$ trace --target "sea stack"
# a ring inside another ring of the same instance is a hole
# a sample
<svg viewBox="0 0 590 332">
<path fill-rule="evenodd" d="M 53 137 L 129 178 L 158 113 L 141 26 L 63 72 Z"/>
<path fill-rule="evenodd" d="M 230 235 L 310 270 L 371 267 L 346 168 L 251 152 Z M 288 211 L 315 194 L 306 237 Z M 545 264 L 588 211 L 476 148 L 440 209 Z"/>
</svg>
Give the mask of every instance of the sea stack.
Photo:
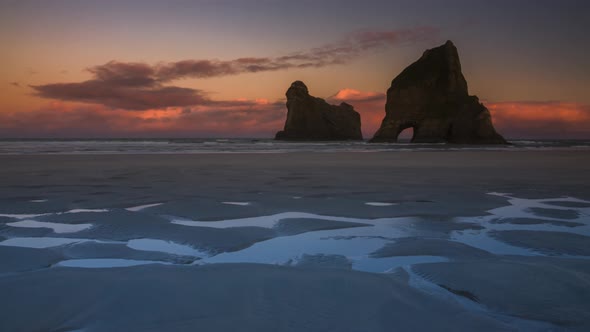
<svg viewBox="0 0 590 332">
<path fill-rule="evenodd" d="M 362 140 L 361 125 L 360 115 L 356 112 L 352 106 L 344 102 L 339 105 L 330 105 L 323 99 L 315 97 L 310 95 L 307 87 L 302 81 L 294 81 L 286 92 L 287 102 L 286 104 L 288 111 L 284 129 L 276 134 L 275 139 L 280 140 Z"/>
<path fill-rule="evenodd" d="M 391 87 L 387 90 L 386 114 L 379 129 L 370 142 L 396 142 L 398 136 L 404 129 L 413 128 L 412 142 L 428 143 L 441 142 L 464 144 L 507 144 L 506 140 L 494 130 L 489 111 L 479 100 L 476 96 L 469 96 L 467 83 L 462 73 L 461 66 L 457 49 L 451 41 L 447 41 L 444 45 L 425 51 L 421 58 L 402 71 L 392 82 Z"/>
</svg>

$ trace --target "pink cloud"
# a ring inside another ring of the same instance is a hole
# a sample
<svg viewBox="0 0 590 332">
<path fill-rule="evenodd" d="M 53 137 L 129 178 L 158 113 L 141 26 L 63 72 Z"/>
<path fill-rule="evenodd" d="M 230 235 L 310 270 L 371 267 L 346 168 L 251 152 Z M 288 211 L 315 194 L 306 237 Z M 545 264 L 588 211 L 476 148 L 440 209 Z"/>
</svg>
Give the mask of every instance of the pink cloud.
<svg viewBox="0 0 590 332">
<path fill-rule="evenodd" d="M 286 114 L 285 100 L 271 101 L 264 99 L 251 100 L 245 99 L 235 99 L 190 106 L 147 109 L 131 112 L 127 112 L 100 105 L 77 104 L 59 101 L 48 103 L 45 107 L 31 111 L 0 113 L 0 132 L 2 137 L 203 137 L 207 136 L 220 137 L 273 137 L 275 133 L 283 127 Z M 590 105 L 558 101 L 544 102 L 488 102 L 483 103 L 489 108 L 496 129 L 507 138 L 590 138 Z M 379 92 L 363 91 L 347 88 L 340 90 L 326 100 L 331 103 L 337 104 L 343 101 L 351 103 L 361 115 L 363 135 L 370 138 L 379 127 L 384 116 L 385 95 Z"/>
<path fill-rule="evenodd" d="M 590 138 L 590 105 L 569 102 L 557 101 L 518 101 L 514 102 L 483 102 L 492 114 L 492 120 L 498 131 L 507 137 L 514 138 L 569 138 L 573 139 L 584 138 Z"/>
<path fill-rule="evenodd" d="M 283 126 L 286 110 L 283 102 L 271 103 L 267 101 L 243 100 L 241 101 L 227 101 L 225 105 L 217 106 L 201 106 L 189 108 L 150 109 L 133 112 L 124 112 L 110 109 L 103 106 L 53 102 L 42 108 L 33 111 L 0 113 L 0 136 L 5 137 L 25 138 L 30 137 L 210 137 L 272 137 L 277 130 Z"/>
<path fill-rule="evenodd" d="M 349 88 L 345 88 L 340 90 L 334 95 L 330 97 L 332 99 L 346 101 L 359 101 L 364 102 L 377 100 L 378 101 L 384 101 L 385 97 L 385 93 L 375 92 L 366 92 L 353 89 Z"/>
<path fill-rule="evenodd" d="M 382 120 L 385 115 L 385 110 L 384 110 L 386 98 L 385 94 L 380 92 L 361 91 L 359 90 L 349 88 L 345 88 L 340 90 L 328 99 L 329 103 L 338 104 L 341 102 L 346 102 L 352 105 L 361 116 L 361 123 L 363 136 L 370 139 L 380 126 Z"/>
</svg>

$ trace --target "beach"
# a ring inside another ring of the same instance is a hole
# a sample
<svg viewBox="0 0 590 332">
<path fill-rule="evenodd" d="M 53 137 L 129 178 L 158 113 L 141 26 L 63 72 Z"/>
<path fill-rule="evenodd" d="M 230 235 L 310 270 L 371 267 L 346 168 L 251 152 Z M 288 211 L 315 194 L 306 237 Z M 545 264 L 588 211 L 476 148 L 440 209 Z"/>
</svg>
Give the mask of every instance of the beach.
<svg viewBox="0 0 590 332">
<path fill-rule="evenodd" d="M 14 154 L 0 155 L 0 290 L 1 331 L 162 331 L 223 331 L 246 330 L 269 331 L 367 331 L 422 330 L 509 331 L 584 331 L 590 327 L 590 153 L 563 149 L 444 149 L 349 152 L 257 151 L 246 153 L 138 153 Z"/>
</svg>

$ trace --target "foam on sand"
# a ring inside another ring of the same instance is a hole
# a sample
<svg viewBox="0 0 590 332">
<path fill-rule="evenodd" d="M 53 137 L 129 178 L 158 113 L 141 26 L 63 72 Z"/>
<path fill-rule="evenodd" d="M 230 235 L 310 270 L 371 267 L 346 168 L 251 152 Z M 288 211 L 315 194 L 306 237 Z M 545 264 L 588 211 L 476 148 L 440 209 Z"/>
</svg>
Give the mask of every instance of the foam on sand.
<svg viewBox="0 0 590 332">
<path fill-rule="evenodd" d="M 451 240 L 498 255 L 513 255 L 530 256 L 541 255 L 532 249 L 519 247 L 508 244 L 490 236 L 486 230 L 480 231 L 476 230 L 474 231 L 454 231 L 451 235 Z"/>
<path fill-rule="evenodd" d="M 0 217 L 4 217 L 18 219 L 28 219 L 37 217 L 42 216 L 48 215 L 51 213 L 44 213 L 40 214 L 0 214 Z"/>
<path fill-rule="evenodd" d="M 99 213 L 109 212 L 109 210 L 107 209 L 73 209 L 62 213 Z M 57 213 L 60 214 L 62 214 L 61 213 Z"/>
<path fill-rule="evenodd" d="M 392 206 L 397 205 L 396 203 L 382 202 L 366 202 L 365 205 L 373 206 L 378 207 Z"/>
<path fill-rule="evenodd" d="M 538 256 L 543 254 L 534 247 L 524 246 L 515 246 L 516 243 L 528 243 L 525 241 L 518 241 L 515 237 L 499 236 L 497 234 L 513 234 L 518 230 L 517 234 L 538 234 L 538 236 L 556 234 L 556 232 L 590 236 L 590 207 L 575 207 L 569 206 L 571 202 L 582 203 L 590 203 L 580 199 L 569 197 L 534 199 L 519 198 L 499 193 L 487 193 L 493 195 L 507 198 L 510 205 L 500 207 L 486 211 L 489 215 L 477 217 L 466 217 L 454 218 L 460 222 L 475 222 L 482 226 L 483 230 L 455 231 L 451 233 L 451 239 L 495 254 L 504 255 Z M 573 211 L 573 217 L 565 219 L 568 223 L 564 224 L 560 212 Z M 503 223 L 502 220 L 512 220 L 518 217 L 522 221 L 517 224 L 511 223 Z M 580 224 L 574 228 L 570 227 L 573 222 Z M 533 221 L 531 223 L 521 222 L 526 219 Z M 537 213 L 541 208 L 543 213 Z M 560 203 L 566 203 L 564 207 Z M 545 221 L 540 223 L 534 221 Z"/>
<path fill-rule="evenodd" d="M 91 241 L 97 241 L 95 240 L 86 239 L 68 238 L 40 237 L 17 237 L 15 238 L 11 238 L 0 242 L 0 246 L 5 246 L 20 247 L 40 249 L 55 247 L 72 244 Z"/>
<path fill-rule="evenodd" d="M 29 219 L 38 217 L 42 216 L 53 215 L 51 214 L 58 215 L 66 214 L 83 213 L 100 213 L 109 212 L 109 210 L 107 209 L 73 209 L 63 212 L 48 213 L 28 214 L 0 214 L 0 217 L 5 217 L 17 219 Z"/>
<path fill-rule="evenodd" d="M 208 253 L 204 251 L 199 250 L 187 245 L 184 245 L 168 241 L 156 239 L 136 239 L 127 241 L 127 247 L 137 250 L 148 251 L 153 251 L 167 253 L 182 256 L 204 257 L 208 255 Z"/>
<path fill-rule="evenodd" d="M 48 222 L 43 222 L 32 220 L 23 220 L 18 222 L 6 223 L 6 225 L 14 227 L 33 228 L 48 228 L 52 229 L 56 233 L 73 233 L 88 229 L 92 227 L 92 224 L 68 224 Z"/>
<path fill-rule="evenodd" d="M 586 204 L 590 202 L 572 197 L 549 198 L 543 199 L 536 199 L 518 198 L 514 197 L 509 194 L 495 193 L 488 193 L 488 194 L 507 198 L 510 205 L 488 210 L 487 212 L 501 218 L 529 218 L 553 220 L 566 220 L 570 221 L 581 218 L 584 215 L 588 216 L 590 212 L 590 208 L 582 206 L 583 207 L 567 206 L 569 203 L 579 203 Z M 574 214 L 563 219 L 562 214 L 570 214 L 569 212 Z M 553 216 L 550 211 L 556 211 Z M 566 206 L 559 204 L 562 203 Z"/>
<path fill-rule="evenodd" d="M 210 255 L 205 251 L 199 250 L 187 245 L 178 244 L 170 241 L 155 239 L 134 239 L 126 242 L 116 241 L 103 241 L 91 239 L 75 238 L 40 237 L 15 237 L 0 242 L 0 246 L 19 247 L 26 248 L 43 249 L 82 243 L 91 242 L 102 244 L 124 244 L 128 247 L 135 250 L 160 252 L 180 256 L 204 257 Z"/>
<path fill-rule="evenodd" d="M 75 259 L 62 261 L 54 265 L 57 266 L 65 267 L 86 268 L 108 268 L 129 267 L 152 264 L 159 264 L 170 265 L 171 263 L 159 261 L 141 260 L 121 259 L 101 258 L 96 259 Z"/>
<path fill-rule="evenodd" d="M 126 208 L 127 211 L 135 212 L 143 210 L 149 208 L 161 205 L 164 203 L 151 203 L 153 204 L 148 204 L 142 205 Z"/>
<path fill-rule="evenodd" d="M 247 206 L 251 204 L 250 202 L 235 202 L 227 201 L 225 202 L 220 202 L 223 204 L 230 205 L 243 206 Z"/>
<path fill-rule="evenodd" d="M 238 251 L 221 253 L 214 256 L 202 258 L 198 263 L 253 263 L 291 265 L 306 256 L 318 255 L 331 256 L 343 256 L 351 262 L 354 269 L 370 272 L 384 272 L 396 266 L 410 264 L 411 259 L 419 262 L 420 258 L 411 258 L 405 262 L 395 262 L 395 258 L 370 258 L 369 254 L 379 249 L 394 238 L 408 235 L 403 226 L 411 223 L 411 218 L 399 218 L 397 219 L 390 219 L 386 222 L 367 224 L 367 226 L 313 231 L 289 236 L 280 236 L 262 242 L 258 242 L 247 248 Z M 347 221 L 360 221 L 355 218 L 343 218 Z M 403 227 L 391 227 L 395 224 Z M 441 261 L 438 257 L 435 261 Z"/>
<path fill-rule="evenodd" d="M 214 221 L 197 221 L 182 219 L 177 219 L 172 216 L 172 223 L 175 224 L 187 226 L 202 227 L 221 228 L 240 227 L 253 227 L 274 228 L 278 222 L 284 219 L 310 219 L 325 220 L 371 224 L 393 220 L 394 218 L 369 219 L 331 216 L 300 212 L 286 212 L 277 214 L 264 216 L 243 218 Z"/>
<path fill-rule="evenodd" d="M 339 256 L 348 259 L 352 264 L 352 269 L 370 272 L 385 272 L 397 267 L 425 263 L 441 262 L 462 257 L 460 248 L 469 248 L 474 255 L 485 257 L 494 255 L 538 256 L 543 254 L 531 248 L 508 244 L 500 238 L 492 236 L 493 232 L 516 229 L 545 230 L 561 230 L 565 226 L 538 224 L 525 225 L 499 224 L 493 221 L 503 218 L 530 216 L 531 207 L 547 207 L 544 201 L 580 201 L 573 198 L 531 199 L 508 197 L 509 205 L 487 211 L 490 215 L 454 218 L 453 222 L 481 224 L 481 229 L 452 231 L 450 242 L 441 241 L 432 244 L 441 246 L 441 252 L 445 252 L 445 246 L 449 246 L 449 257 L 441 257 L 433 251 L 429 252 L 416 249 L 414 254 L 406 244 L 405 252 L 397 255 L 375 256 L 371 254 L 386 247 L 405 235 L 416 234 L 412 227 L 413 218 L 391 218 L 369 219 L 329 216 L 298 212 L 289 212 L 266 216 L 216 221 L 201 221 L 173 220 L 172 222 L 179 225 L 220 228 L 241 227 L 261 227 L 277 229 L 279 223 L 288 223 L 290 219 L 326 220 L 352 222 L 362 225 L 354 228 L 313 230 L 304 233 L 277 237 L 256 243 L 249 247 L 241 250 L 223 253 L 202 259 L 199 263 L 244 263 L 285 264 L 290 265 L 304 257 L 312 255 Z M 578 208 L 580 217 L 576 221 L 581 222 L 585 231 L 590 231 L 586 208 Z M 560 210 L 573 208 L 563 206 Z M 501 197 L 505 194 L 495 194 Z"/>
</svg>

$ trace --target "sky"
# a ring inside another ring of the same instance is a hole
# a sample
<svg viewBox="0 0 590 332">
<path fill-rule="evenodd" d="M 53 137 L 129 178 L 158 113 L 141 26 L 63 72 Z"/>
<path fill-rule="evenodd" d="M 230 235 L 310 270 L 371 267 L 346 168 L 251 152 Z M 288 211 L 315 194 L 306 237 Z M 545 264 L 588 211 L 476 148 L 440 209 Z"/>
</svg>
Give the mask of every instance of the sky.
<svg viewBox="0 0 590 332">
<path fill-rule="evenodd" d="M 169 1 L 0 0 L 0 137 L 22 138 L 193 137 L 271 137 L 283 127 L 286 115 L 285 92 L 294 80 L 304 81 L 312 94 L 333 103 L 349 102 L 361 113 L 363 136 L 371 138 L 384 116 L 385 93 L 393 78 L 428 49 L 450 40 L 458 47 L 470 94 L 477 95 L 490 111 L 497 130 L 507 138 L 590 139 L 590 2 L 585 0 L 428 0 L 418 1 L 372 0 L 356 1 L 314 0 L 217 0 Z"/>
</svg>

